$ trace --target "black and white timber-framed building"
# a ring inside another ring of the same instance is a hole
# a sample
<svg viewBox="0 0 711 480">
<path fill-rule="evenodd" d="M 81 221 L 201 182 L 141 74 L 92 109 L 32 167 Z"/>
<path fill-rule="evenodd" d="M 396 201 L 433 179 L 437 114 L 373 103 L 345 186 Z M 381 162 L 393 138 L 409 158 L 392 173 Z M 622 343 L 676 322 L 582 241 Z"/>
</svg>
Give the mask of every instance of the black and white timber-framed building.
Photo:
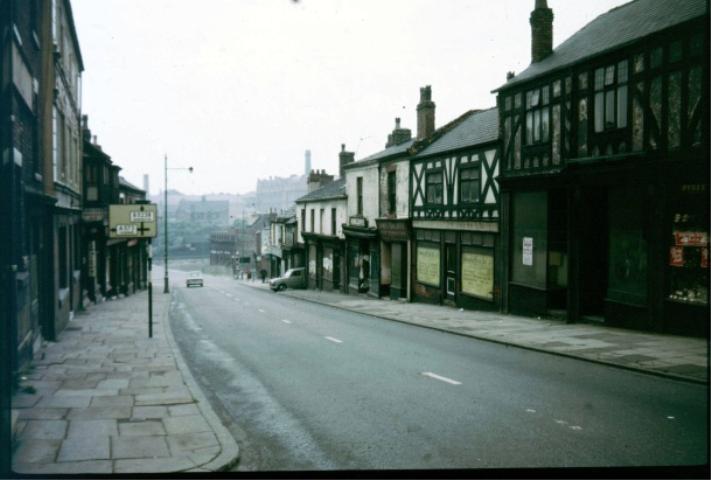
<svg viewBox="0 0 711 480">
<path fill-rule="evenodd" d="M 502 236 L 506 267 L 502 270 L 503 302 L 505 311 L 540 315 L 558 312 L 571 321 L 585 320 L 655 331 L 708 334 L 709 166 L 709 9 L 707 0 L 638 0 L 622 5 L 597 18 L 553 50 L 552 45 L 553 14 L 544 1 L 538 0 L 530 19 L 533 31 L 532 64 L 497 90 L 503 148 L 500 181 L 502 193 Z"/>
<path fill-rule="evenodd" d="M 500 251 L 499 228 L 499 189 L 496 181 L 499 165 L 499 143 L 498 112 L 496 108 L 485 110 L 471 110 L 442 128 L 415 148 L 419 151 L 410 161 L 410 191 L 413 239 L 413 300 L 431 303 L 442 303 L 464 307 L 490 310 L 499 308 Z"/>
</svg>

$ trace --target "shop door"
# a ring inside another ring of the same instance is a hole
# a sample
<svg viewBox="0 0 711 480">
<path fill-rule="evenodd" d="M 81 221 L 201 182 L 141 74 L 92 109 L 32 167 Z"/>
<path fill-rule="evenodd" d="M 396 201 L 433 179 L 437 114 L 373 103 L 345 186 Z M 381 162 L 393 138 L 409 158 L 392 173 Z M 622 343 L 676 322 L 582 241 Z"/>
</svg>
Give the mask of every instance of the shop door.
<svg viewBox="0 0 711 480">
<path fill-rule="evenodd" d="M 391 275 L 390 298 L 393 299 L 397 299 L 401 298 L 403 292 L 402 285 L 403 272 L 402 269 L 402 246 L 398 243 L 391 243 Z"/>
<path fill-rule="evenodd" d="M 445 295 L 447 299 L 453 300 L 455 299 L 456 285 L 456 273 L 457 265 L 456 244 L 447 244 L 445 250 L 445 264 L 446 268 L 445 281 Z"/>
<path fill-rule="evenodd" d="M 581 314 L 591 316 L 602 316 L 604 309 L 604 299 L 606 294 L 608 281 L 608 210 L 607 191 L 603 189 L 595 189 L 584 192 L 581 205 L 582 209 L 581 215 L 582 221 L 581 250 L 580 257 Z"/>
<path fill-rule="evenodd" d="M 340 278 L 341 274 L 340 261 L 341 263 L 340 255 L 337 249 L 334 249 L 332 257 L 332 274 L 333 290 L 340 290 Z"/>
</svg>

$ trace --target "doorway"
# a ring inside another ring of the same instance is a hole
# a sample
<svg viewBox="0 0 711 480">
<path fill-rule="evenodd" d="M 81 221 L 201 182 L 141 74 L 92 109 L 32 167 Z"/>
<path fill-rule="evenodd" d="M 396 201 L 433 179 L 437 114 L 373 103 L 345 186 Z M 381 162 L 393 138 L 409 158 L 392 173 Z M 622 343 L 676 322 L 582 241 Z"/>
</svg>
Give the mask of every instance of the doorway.
<svg viewBox="0 0 711 480">
<path fill-rule="evenodd" d="M 581 223 L 580 276 L 580 311 L 583 316 L 598 317 L 601 321 L 604 311 L 604 304 L 608 283 L 608 193 L 606 189 L 595 188 L 582 191 L 580 218 Z"/>
<path fill-rule="evenodd" d="M 456 287 L 457 257 L 456 244 L 445 244 L 445 261 L 444 263 L 446 267 L 445 278 L 445 298 L 451 300 L 455 300 L 456 292 Z"/>
</svg>

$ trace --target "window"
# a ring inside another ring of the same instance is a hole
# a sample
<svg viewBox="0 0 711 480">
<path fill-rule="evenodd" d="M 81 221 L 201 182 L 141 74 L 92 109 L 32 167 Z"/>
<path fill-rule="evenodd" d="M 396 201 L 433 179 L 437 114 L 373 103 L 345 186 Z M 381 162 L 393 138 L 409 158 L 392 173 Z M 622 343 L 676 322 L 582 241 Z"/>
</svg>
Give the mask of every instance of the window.
<svg viewBox="0 0 711 480">
<path fill-rule="evenodd" d="M 388 214 L 395 214 L 396 210 L 396 171 L 392 170 L 387 173 L 387 196 L 388 206 L 387 210 Z"/>
<path fill-rule="evenodd" d="M 324 216 L 324 211 L 326 211 L 322 208 L 321 210 L 320 208 L 319 225 L 319 233 L 323 234 L 324 232 L 323 224 Z"/>
<path fill-rule="evenodd" d="M 306 230 L 306 210 L 305 208 L 301 210 L 301 224 L 302 232 L 305 232 Z"/>
<path fill-rule="evenodd" d="M 549 87 L 546 86 L 526 92 L 526 103 L 525 101 L 526 114 L 525 137 L 527 145 L 532 145 L 549 142 L 550 138 L 550 125 L 549 118 L 550 114 L 549 99 Z"/>
<path fill-rule="evenodd" d="M 357 177 L 357 215 L 362 215 L 363 213 L 363 178 L 361 177 Z"/>
<path fill-rule="evenodd" d="M 67 253 L 68 255 L 67 246 L 67 227 L 60 227 L 58 230 L 58 252 L 59 274 L 59 288 L 63 289 L 68 287 L 68 262 Z"/>
<path fill-rule="evenodd" d="M 473 167 L 465 167 L 460 170 L 459 183 L 460 203 L 476 203 L 479 199 L 480 183 L 479 166 L 478 164 Z"/>
<path fill-rule="evenodd" d="M 614 65 L 596 69 L 594 73 L 594 124 L 595 132 L 599 133 L 608 130 L 623 128 L 627 127 L 627 102 L 628 62 L 624 60 Z"/>
<path fill-rule="evenodd" d="M 336 208 L 332 208 L 331 211 L 331 233 L 333 236 L 337 235 L 337 212 Z"/>
<path fill-rule="evenodd" d="M 315 209 L 311 209 L 310 213 L 311 227 L 311 232 L 315 232 Z"/>
<path fill-rule="evenodd" d="M 443 204 L 443 176 L 441 171 L 435 171 L 426 173 L 426 202 L 430 204 Z"/>
</svg>

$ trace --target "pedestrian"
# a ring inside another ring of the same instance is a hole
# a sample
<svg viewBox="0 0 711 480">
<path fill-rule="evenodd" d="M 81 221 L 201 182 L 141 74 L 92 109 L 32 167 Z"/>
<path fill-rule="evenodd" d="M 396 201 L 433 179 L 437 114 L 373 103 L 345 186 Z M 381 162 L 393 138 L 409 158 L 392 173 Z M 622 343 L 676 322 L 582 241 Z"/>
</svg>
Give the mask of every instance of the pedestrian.
<svg viewBox="0 0 711 480">
<path fill-rule="evenodd" d="M 260 272 L 260 276 L 263 284 L 264 283 L 265 283 L 266 278 L 267 274 L 267 272 L 265 269 L 261 269 Z"/>
</svg>

